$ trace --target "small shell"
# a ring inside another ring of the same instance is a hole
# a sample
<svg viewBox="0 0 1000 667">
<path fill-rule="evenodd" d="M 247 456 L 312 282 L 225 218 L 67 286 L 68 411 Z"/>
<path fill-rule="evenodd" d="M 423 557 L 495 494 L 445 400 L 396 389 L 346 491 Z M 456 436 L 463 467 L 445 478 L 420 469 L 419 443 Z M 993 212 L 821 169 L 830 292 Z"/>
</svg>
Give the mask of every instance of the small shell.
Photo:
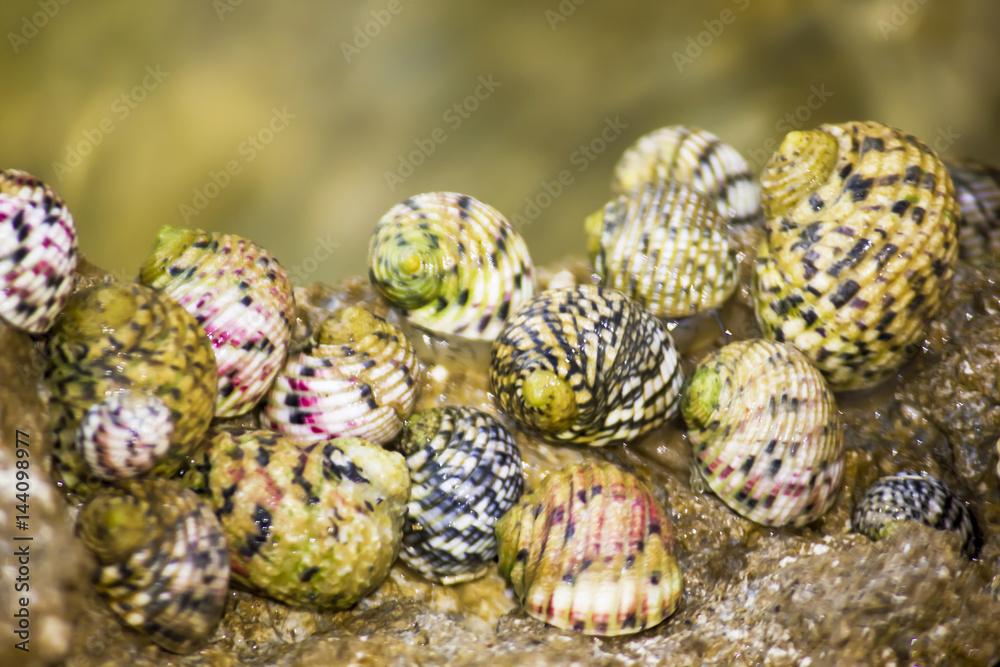
<svg viewBox="0 0 1000 667">
<path fill-rule="evenodd" d="M 515 594 L 529 615 L 553 626 L 590 635 L 614 636 L 635 633 L 658 624 L 676 611 L 683 589 L 681 570 L 675 556 L 672 523 L 643 481 L 609 463 L 586 463 L 551 474 L 497 523 L 500 572 L 511 581 Z"/>
<path fill-rule="evenodd" d="M 369 252 L 370 279 L 377 289 L 415 324 L 434 332 L 487 341 L 493 340 L 513 313 L 534 295 L 534 269 L 524 241 L 503 215 L 493 208 L 467 195 L 444 192 L 433 192 L 414 196 L 390 209 L 376 225 Z"/>
<path fill-rule="evenodd" d="M 602 285 L 620 290 L 640 303 L 656 316 L 674 318 L 687 316 L 719 306 L 727 299 L 736 287 L 738 265 L 734 246 L 730 241 L 728 226 L 711 203 L 686 186 L 673 182 L 657 182 L 643 185 L 616 199 L 588 218 L 586 225 L 595 271 L 602 276 Z"/>
<path fill-rule="evenodd" d="M 267 426 L 304 442 L 315 442 L 343 436 L 360 437 L 382 445 L 395 438 L 403 426 L 403 421 L 413 410 L 422 373 L 413 346 L 400 330 L 362 307 L 352 306 L 337 312 L 322 324 L 313 345 L 291 357 L 270 392 L 263 414 L 263 422 Z"/>
<path fill-rule="evenodd" d="M 969 558 L 976 558 L 982 545 L 982 535 L 974 516 L 962 501 L 941 481 L 926 473 L 920 472 L 902 472 L 879 479 L 871 486 L 855 509 L 852 521 L 853 529 L 873 540 L 881 539 L 907 521 L 915 521 L 936 529 L 957 532 L 963 539 L 963 550 Z"/>
<path fill-rule="evenodd" d="M 191 653 L 212 635 L 222 615 L 228 591 L 229 568 L 226 543 L 219 521 L 207 504 L 191 491 L 165 480 L 125 481 L 120 488 L 104 490 L 85 505 L 78 516 L 77 530 L 83 542 L 94 555 L 99 566 L 94 585 L 117 615 L 128 625 L 145 634 L 162 648 L 177 653 Z"/>
<path fill-rule="evenodd" d="M 832 505 L 841 482 L 843 467 L 843 435 L 835 400 L 819 372 L 793 346 L 761 340 L 733 342 L 700 362 L 686 389 L 680 404 L 701 476 L 717 496 L 732 509 L 750 520 L 769 526 L 804 525 L 821 516 Z"/>
<path fill-rule="evenodd" d="M 671 336 L 660 321 L 619 292 L 588 285 L 544 291 L 515 315 L 493 345 L 490 381 L 498 406 L 524 428 L 538 432 L 551 441 L 601 446 L 613 442 L 628 441 L 663 424 L 675 414 L 683 377 Z"/>
<path fill-rule="evenodd" d="M 760 223 L 761 219 L 760 189 L 752 175 L 748 163 L 737 150 L 710 132 L 697 128 L 675 125 L 653 131 L 639 138 L 622 156 L 616 166 L 613 188 L 616 193 L 626 193 L 644 184 L 670 180 L 689 186 L 697 193 L 716 204 L 719 213 L 732 224 Z"/>
<path fill-rule="evenodd" d="M 77 435 L 76 446 L 94 474 L 101 479 L 109 480 L 130 478 L 148 472 L 168 452 L 173 428 L 173 420 L 170 411 L 159 397 L 152 395 L 136 395 L 126 392 L 110 394 L 104 401 L 93 404 L 84 414 Z"/>
<path fill-rule="evenodd" d="M 955 193 L 961 212 L 958 228 L 959 251 L 962 258 L 971 261 L 1000 258 L 1000 172 L 997 168 L 970 161 L 946 163 L 955 188 Z"/>
<path fill-rule="evenodd" d="M 524 489 L 521 455 L 511 434 L 494 418 L 478 410 L 462 407 L 447 407 L 418 413 L 410 419 L 398 447 L 406 457 L 412 483 L 401 558 L 406 564 L 430 579 L 450 585 L 482 576 L 492 566 L 497 554 L 495 522 L 516 503 Z"/>
<path fill-rule="evenodd" d="M 218 389 L 215 410 L 218 417 L 232 417 L 246 412 L 253 408 L 267 392 L 284 362 L 290 341 L 295 309 L 292 287 L 283 268 L 269 253 L 245 238 L 235 235 L 168 227 L 161 228 L 155 250 L 141 269 L 141 282 L 167 293 L 197 319 L 213 344 L 218 374 Z"/>
</svg>

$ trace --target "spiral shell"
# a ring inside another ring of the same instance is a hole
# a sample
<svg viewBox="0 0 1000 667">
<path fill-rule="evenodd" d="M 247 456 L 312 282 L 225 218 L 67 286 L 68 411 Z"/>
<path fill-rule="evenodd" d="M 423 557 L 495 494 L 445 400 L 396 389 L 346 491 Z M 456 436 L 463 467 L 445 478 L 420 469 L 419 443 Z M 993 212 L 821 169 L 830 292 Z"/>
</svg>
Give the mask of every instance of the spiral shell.
<svg viewBox="0 0 1000 667">
<path fill-rule="evenodd" d="M 881 478 L 871 486 L 855 509 L 852 520 L 853 529 L 873 540 L 881 539 L 900 526 L 901 522 L 914 521 L 939 530 L 956 531 L 963 539 L 963 550 L 969 558 L 976 558 L 982 545 L 982 534 L 974 516 L 962 501 L 944 483 L 927 473 L 906 471 Z"/>
<path fill-rule="evenodd" d="M 161 399 L 154 395 L 137 395 L 127 392 L 109 394 L 103 401 L 93 404 L 84 414 L 77 433 L 76 446 L 94 475 L 104 480 L 125 479 L 148 472 L 168 451 L 173 430 L 173 419 L 170 411 Z"/>
<path fill-rule="evenodd" d="M 963 259 L 973 261 L 1000 258 L 1000 172 L 997 168 L 970 161 L 946 163 L 954 185 L 956 198 L 960 207 L 961 217 L 958 224 L 959 253 Z"/>
<path fill-rule="evenodd" d="M 515 594 L 529 615 L 553 626 L 590 635 L 614 636 L 635 633 L 658 624 L 676 611 L 683 589 L 681 570 L 675 556 L 672 523 L 643 481 L 609 463 L 586 463 L 551 474 L 497 523 L 500 572 L 511 581 Z"/>
<path fill-rule="evenodd" d="M 534 295 L 534 269 L 523 238 L 497 210 L 467 195 L 445 192 L 433 192 L 414 196 L 391 208 L 376 225 L 369 249 L 369 269 L 372 283 L 388 300 L 403 311 L 411 322 L 430 331 L 478 340 L 493 340 L 513 313 Z"/>
<path fill-rule="evenodd" d="M 903 364 L 922 338 L 929 320 L 936 314 L 951 277 L 957 251 L 955 223 L 958 213 L 948 173 L 933 152 L 912 136 L 873 122 L 854 122 L 789 133 L 761 175 L 768 214 L 765 240 L 761 243 L 755 267 L 754 292 L 757 318 L 768 339 L 792 342 L 816 364 L 835 390 L 864 388 L 879 383 Z"/>
<path fill-rule="evenodd" d="M 735 250 L 730 241 L 727 223 L 720 217 L 711 203 L 684 185 L 663 181 L 642 185 L 610 202 L 587 219 L 586 228 L 595 271 L 602 277 L 602 285 L 619 290 L 636 300 L 658 317 L 684 317 L 721 305 L 736 288 L 738 265 Z"/>
<path fill-rule="evenodd" d="M 337 312 L 322 324 L 312 345 L 289 359 L 269 395 L 263 414 L 264 425 L 305 442 L 315 442 L 343 436 L 360 437 L 382 445 L 395 438 L 403 426 L 403 421 L 413 410 L 422 373 L 413 346 L 399 329 L 360 306 L 351 306 Z"/>
<path fill-rule="evenodd" d="M 283 268 L 269 253 L 245 238 L 235 235 L 168 227 L 161 228 L 155 250 L 142 267 L 140 276 L 143 283 L 165 292 L 198 320 L 213 345 L 218 373 L 218 390 L 214 406 L 218 417 L 232 417 L 246 412 L 253 408 L 267 392 L 285 360 L 290 341 L 295 308 L 292 287 Z"/>
<path fill-rule="evenodd" d="M 733 342 L 701 361 L 684 392 L 681 407 L 700 474 L 716 495 L 733 510 L 751 520 L 768 526 L 805 525 L 825 513 L 834 501 L 843 475 L 843 435 L 836 403 L 821 375 L 798 350 L 789 345 L 760 340 Z"/>
<path fill-rule="evenodd" d="M 228 541 L 233 579 L 267 596 L 293 606 L 320 609 L 346 609 L 383 581 L 399 551 L 409 483 L 404 457 L 357 438 L 342 438 L 320 443 L 300 443 L 270 431 L 223 430 L 213 439 L 207 455 L 208 493 Z"/>
<path fill-rule="evenodd" d="M 99 562 L 94 585 L 117 615 L 129 626 L 143 633 L 162 648 L 177 653 L 193 652 L 212 635 L 222 615 L 228 590 L 229 568 L 226 543 L 219 522 L 210 507 L 193 492 L 167 480 L 126 481 L 118 488 L 104 490 L 89 501 L 80 512 L 76 528 L 83 542 Z"/>
<path fill-rule="evenodd" d="M 614 441 L 630 440 L 659 426 L 675 414 L 683 377 L 672 338 L 660 321 L 619 292 L 587 285 L 545 291 L 519 311 L 493 344 L 490 378 L 493 392 L 501 409 L 526 429 L 538 432 L 551 441 L 601 446 Z"/>
<path fill-rule="evenodd" d="M 685 185 L 715 204 L 721 216 L 732 224 L 760 223 L 761 217 L 760 189 L 752 175 L 748 163 L 737 150 L 710 132 L 698 128 L 676 125 L 661 128 L 644 135 L 625 151 L 615 167 L 613 188 L 616 193 L 626 193 L 645 184 L 668 180 Z"/>
<path fill-rule="evenodd" d="M 462 407 L 444 407 L 415 414 L 408 422 L 398 448 L 406 456 L 412 484 L 408 506 L 408 519 L 404 528 L 402 561 L 428 578 L 448 585 L 481 577 L 492 565 L 497 553 L 495 524 L 520 498 L 523 488 L 523 474 L 520 454 L 512 435 L 494 418 L 478 410 Z"/>
</svg>

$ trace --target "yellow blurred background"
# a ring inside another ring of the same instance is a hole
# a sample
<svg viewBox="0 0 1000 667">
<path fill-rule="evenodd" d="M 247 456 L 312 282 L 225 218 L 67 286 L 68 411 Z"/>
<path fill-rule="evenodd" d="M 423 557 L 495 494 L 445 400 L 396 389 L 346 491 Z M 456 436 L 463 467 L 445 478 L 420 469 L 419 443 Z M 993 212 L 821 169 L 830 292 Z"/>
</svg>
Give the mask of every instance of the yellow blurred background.
<svg viewBox="0 0 1000 667">
<path fill-rule="evenodd" d="M 608 199 L 611 168 L 622 150 L 642 133 L 662 125 L 687 122 L 711 130 L 740 149 L 758 168 L 787 129 L 869 117 L 912 131 L 941 152 L 1000 163 L 1000 82 L 998 76 L 1000 4 L 993 0 L 730 0 L 699 2 L 599 2 L 595 0 L 510 0 L 492 3 L 385 0 L 326 2 L 70 0 L 5 0 L 0 6 L 0 74 L 4 94 L 0 164 L 30 170 L 53 184 L 75 212 L 82 250 L 91 260 L 124 275 L 134 273 L 162 224 L 187 225 L 246 234 L 274 252 L 299 283 L 365 272 L 368 235 L 382 213 L 407 195 L 430 190 L 465 191 L 497 207 L 522 228 L 537 263 L 583 252 L 582 219 Z"/>
</svg>

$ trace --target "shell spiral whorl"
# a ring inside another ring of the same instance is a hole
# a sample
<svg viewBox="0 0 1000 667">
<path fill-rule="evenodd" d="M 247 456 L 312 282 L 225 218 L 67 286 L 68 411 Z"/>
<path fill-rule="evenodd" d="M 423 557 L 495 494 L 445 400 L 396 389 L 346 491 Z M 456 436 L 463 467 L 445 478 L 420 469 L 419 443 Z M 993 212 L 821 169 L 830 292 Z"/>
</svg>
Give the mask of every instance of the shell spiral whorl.
<svg viewBox="0 0 1000 667">
<path fill-rule="evenodd" d="M 958 238 L 962 259 L 973 261 L 988 259 L 995 261 L 1000 257 L 1000 169 L 970 161 L 963 161 L 946 164 L 955 188 L 955 195 L 960 207 L 961 217 L 959 223 Z"/>
<path fill-rule="evenodd" d="M 168 451 L 173 430 L 173 421 L 170 411 L 160 398 L 154 395 L 137 396 L 128 391 L 109 395 L 105 400 L 94 404 L 85 412 L 77 433 L 76 446 L 93 473 L 99 478 L 109 480 L 130 478 L 148 472 Z"/>
</svg>

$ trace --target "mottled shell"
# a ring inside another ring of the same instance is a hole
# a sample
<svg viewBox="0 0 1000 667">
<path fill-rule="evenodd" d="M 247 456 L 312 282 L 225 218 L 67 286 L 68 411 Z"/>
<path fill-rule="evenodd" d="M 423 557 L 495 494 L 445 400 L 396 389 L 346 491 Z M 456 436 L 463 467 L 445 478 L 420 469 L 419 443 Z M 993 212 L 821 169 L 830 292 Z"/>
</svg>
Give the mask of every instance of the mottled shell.
<svg viewBox="0 0 1000 667">
<path fill-rule="evenodd" d="M 379 444 L 387 443 L 398 435 L 415 404 L 422 372 L 412 344 L 398 328 L 358 305 L 339 310 L 321 325 L 312 345 L 290 358 L 272 388 L 263 411 L 263 423 L 271 428 L 304 442 L 315 442 L 343 436 L 363 438 Z"/>
<path fill-rule="evenodd" d="M 753 521 L 769 526 L 804 525 L 824 514 L 833 503 L 841 483 L 843 468 L 843 435 L 836 403 L 821 374 L 793 346 L 761 340 L 733 342 L 702 361 L 686 386 L 681 405 L 698 470 L 712 491 L 734 511 Z"/>
<path fill-rule="evenodd" d="M 347 609 L 383 581 L 399 551 L 409 483 L 404 457 L 357 438 L 341 438 L 322 443 L 304 444 L 270 431 L 232 431 L 223 431 L 213 439 L 207 456 L 209 496 L 229 542 L 231 571 L 235 580 L 262 594 L 295 607 L 322 609 Z"/>
<path fill-rule="evenodd" d="M 75 293 L 56 322 L 48 343 L 47 383 L 51 393 L 50 410 L 55 436 L 53 465 L 64 486 L 84 495 L 102 470 L 91 470 L 75 444 L 82 420 L 91 408 L 113 394 L 128 391 L 137 399 L 156 396 L 170 412 L 173 427 L 170 448 L 150 471 L 150 475 L 171 476 L 198 446 L 212 419 L 216 382 L 215 365 L 211 345 L 195 319 L 168 297 L 143 285 L 102 284 Z"/>
<path fill-rule="evenodd" d="M 1000 169 L 970 161 L 946 163 L 954 185 L 956 198 L 960 207 L 961 215 L 958 225 L 959 252 L 962 258 L 970 261 L 989 260 L 996 261 L 1000 256 Z"/>
<path fill-rule="evenodd" d="M 658 624 L 676 611 L 683 591 L 682 573 L 674 554 L 674 539 L 671 521 L 645 484 L 633 475 L 607 463 L 587 463 L 550 474 L 535 491 L 526 495 L 497 525 L 500 571 L 512 584 L 515 594 L 529 615 L 553 626 L 590 635 L 614 636 L 635 633 Z"/>
<path fill-rule="evenodd" d="M 410 472 L 411 485 L 401 558 L 406 564 L 431 580 L 452 584 L 479 578 L 492 566 L 497 554 L 495 524 L 520 498 L 523 488 L 523 474 L 520 453 L 512 436 L 496 419 L 476 409 L 463 407 L 446 407 L 415 414 L 409 421 L 399 444 Z"/>
<path fill-rule="evenodd" d="M 285 360 L 295 314 L 293 290 L 284 269 L 269 253 L 247 239 L 236 235 L 166 227 L 160 230 L 155 250 L 142 267 L 140 275 L 143 283 L 165 292 L 196 318 L 211 341 L 215 355 L 218 374 L 218 388 L 215 410 L 218 417 L 232 417 L 246 412 L 253 408 L 267 392 Z"/>
<path fill-rule="evenodd" d="M 219 522 L 209 506 L 193 492 L 167 480 L 126 481 L 120 488 L 104 490 L 85 505 L 78 516 L 77 530 L 83 542 L 96 558 L 98 567 L 94 580 L 98 591 L 125 624 L 143 633 L 162 648 L 177 653 L 193 652 L 212 635 L 222 615 L 228 590 L 229 568 L 226 542 Z"/>
<path fill-rule="evenodd" d="M 369 249 L 369 269 L 372 283 L 388 300 L 403 311 L 411 322 L 431 331 L 479 340 L 493 340 L 508 320 L 534 293 L 534 269 L 523 238 L 497 210 L 467 195 L 444 192 L 433 192 L 414 196 L 390 209 L 376 225 Z"/>
<path fill-rule="evenodd" d="M 762 177 L 767 211 L 766 237 L 759 247 L 753 282 L 757 317 L 767 338 L 794 343 L 814 362 L 835 390 L 864 388 L 880 382 L 902 365 L 916 348 L 950 281 L 957 252 L 956 223 L 958 212 L 949 175 L 934 153 L 912 136 L 871 121 L 822 126 L 819 130 L 789 133 L 768 163 Z"/>
<path fill-rule="evenodd" d="M 671 336 L 659 320 L 618 291 L 586 285 L 545 291 L 519 311 L 493 344 L 490 379 L 494 396 L 500 408 L 527 430 L 538 432 L 551 441 L 601 446 L 613 442 L 628 441 L 659 426 L 675 414 L 683 376 Z"/>
<path fill-rule="evenodd" d="M 719 213 L 729 222 L 735 224 L 759 223 L 761 219 L 760 189 L 751 172 L 749 164 L 737 150 L 710 132 L 698 128 L 676 125 L 658 129 L 640 137 L 620 158 L 615 168 L 613 188 L 616 193 L 626 193 L 644 184 L 670 180 L 686 185 L 716 205 Z"/>
<path fill-rule="evenodd" d="M 658 317 L 674 318 L 687 316 L 719 306 L 727 299 L 736 287 L 738 263 L 727 225 L 710 202 L 679 182 L 661 182 L 643 185 L 611 201 L 587 220 L 586 227 L 588 242 L 595 270 L 602 278 L 602 285 L 619 290 L 636 300 Z"/>
<path fill-rule="evenodd" d="M 76 447 L 94 475 L 105 480 L 126 479 L 148 472 L 168 452 L 174 424 L 171 412 L 158 396 L 150 394 L 135 394 L 126 391 L 110 394 L 102 401 L 93 404 L 84 414 L 77 432 Z"/>
</svg>

